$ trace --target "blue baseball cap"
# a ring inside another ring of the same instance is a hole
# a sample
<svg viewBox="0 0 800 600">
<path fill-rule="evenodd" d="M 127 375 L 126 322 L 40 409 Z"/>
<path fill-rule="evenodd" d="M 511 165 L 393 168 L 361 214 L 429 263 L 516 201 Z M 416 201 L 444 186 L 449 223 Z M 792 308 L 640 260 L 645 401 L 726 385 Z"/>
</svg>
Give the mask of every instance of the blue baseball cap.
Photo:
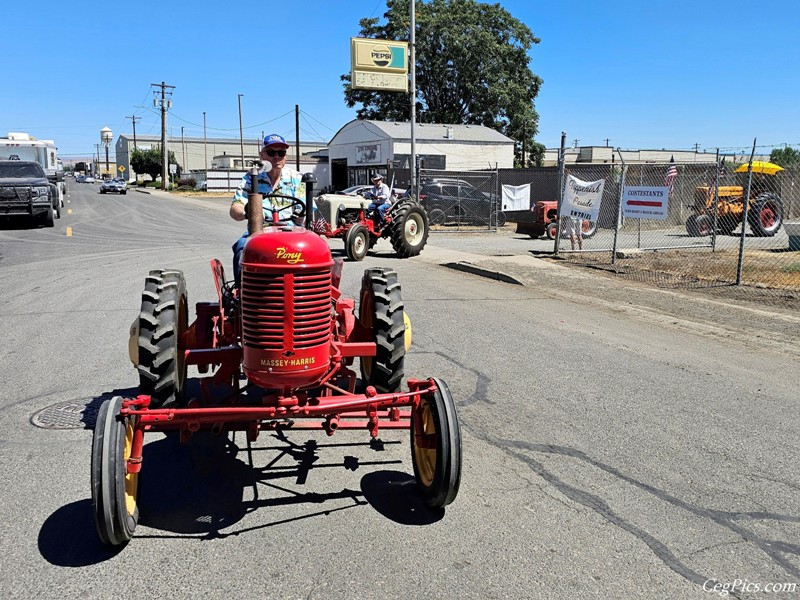
<svg viewBox="0 0 800 600">
<path fill-rule="evenodd" d="M 264 147 L 269 146 L 274 146 L 279 145 L 288 148 L 289 146 L 281 135 L 277 134 L 270 134 L 264 138 L 263 143 Z"/>
</svg>

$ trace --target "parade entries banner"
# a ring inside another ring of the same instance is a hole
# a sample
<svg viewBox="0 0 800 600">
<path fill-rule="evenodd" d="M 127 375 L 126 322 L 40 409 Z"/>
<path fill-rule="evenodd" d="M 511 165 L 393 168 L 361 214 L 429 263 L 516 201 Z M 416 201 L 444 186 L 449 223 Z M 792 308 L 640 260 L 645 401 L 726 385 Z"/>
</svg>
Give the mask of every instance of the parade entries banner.
<svg viewBox="0 0 800 600">
<path fill-rule="evenodd" d="M 576 219 L 581 219 L 596 222 L 598 218 L 605 180 L 587 182 L 568 174 L 564 193 L 561 214 Z"/>
</svg>

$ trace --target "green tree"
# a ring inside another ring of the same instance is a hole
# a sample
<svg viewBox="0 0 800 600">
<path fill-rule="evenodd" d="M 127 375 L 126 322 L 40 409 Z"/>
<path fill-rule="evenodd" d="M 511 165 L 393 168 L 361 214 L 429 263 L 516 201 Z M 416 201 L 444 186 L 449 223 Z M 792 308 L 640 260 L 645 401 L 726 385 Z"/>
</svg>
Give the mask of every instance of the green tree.
<svg viewBox="0 0 800 600">
<path fill-rule="evenodd" d="M 145 173 L 155 180 L 162 174 L 162 151 L 160 147 L 154 147 L 147 150 L 134 149 L 131 154 L 130 163 L 133 169 L 138 173 Z M 173 151 L 168 151 L 168 163 L 176 163 L 175 155 Z"/>
<path fill-rule="evenodd" d="M 770 156 L 770 162 L 777 164 L 783 167 L 787 167 L 800 165 L 800 151 L 792 147 L 788 146 L 783 148 L 777 148 L 772 150 Z"/>
<path fill-rule="evenodd" d="M 471 0 L 432 0 L 416 2 L 416 117 L 420 123 L 469 124 L 481 125 L 497 130 L 516 141 L 516 164 L 520 166 L 523 138 L 526 151 L 526 165 L 541 164 L 545 147 L 533 141 L 538 129 L 538 115 L 533 104 L 543 81 L 530 70 L 528 50 L 540 41 L 525 24 L 516 19 L 498 4 L 487 4 Z M 341 75 L 346 105 L 351 108 L 359 104 L 358 118 L 365 119 L 406 121 L 410 118 L 409 98 L 401 93 L 351 89 L 351 74 Z M 409 41 L 410 19 L 410 0 L 387 0 L 386 24 L 380 24 L 378 18 L 360 19 L 360 37 L 404 41 Z"/>
</svg>

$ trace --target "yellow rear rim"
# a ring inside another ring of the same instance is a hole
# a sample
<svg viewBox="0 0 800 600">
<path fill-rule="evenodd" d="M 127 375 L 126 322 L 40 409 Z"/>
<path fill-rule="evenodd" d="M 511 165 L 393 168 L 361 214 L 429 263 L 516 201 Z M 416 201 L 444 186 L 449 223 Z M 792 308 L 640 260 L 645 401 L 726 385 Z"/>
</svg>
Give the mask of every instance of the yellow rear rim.
<svg viewBox="0 0 800 600">
<path fill-rule="evenodd" d="M 419 477 L 424 486 L 428 487 L 432 485 L 435 476 L 437 456 L 436 445 L 432 448 L 422 448 L 417 446 L 415 436 L 413 449 Z M 434 417 L 430 404 L 427 400 L 422 400 L 420 407 L 422 428 L 422 435 L 436 437 L 436 429 Z"/>
<path fill-rule="evenodd" d="M 129 515 L 133 515 L 137 507 L 138 473 L 126 473 L 125 478 L 125 497 L 126 509 Z M 127 462 L 131 455 L 134 433 L 133 419 L 128 418 L 125 433 L 125 442 L 123 462 L 123 468 L 127 468 Z"/>
</svg>

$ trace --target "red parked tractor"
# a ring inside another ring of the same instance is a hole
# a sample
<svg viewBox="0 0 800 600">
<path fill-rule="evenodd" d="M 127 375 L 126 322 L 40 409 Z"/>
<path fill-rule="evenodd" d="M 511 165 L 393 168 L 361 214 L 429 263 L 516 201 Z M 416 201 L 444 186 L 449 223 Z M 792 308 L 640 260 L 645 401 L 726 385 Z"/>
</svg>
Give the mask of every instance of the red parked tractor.
<svg viewBox="0 0 800 600">
<path fill-rule="evenodd" d="M 558 211 L 558 204 L 556 200 L 550 201 L 537 201 L 531 209 L 533 216 L 533 220 L 526 222 L 518 222 L 516 233 L 526 234 L 534 239 L 546 234 L 547 238 L 553 240 L 555 239 L 557 230 L 557 224 L 556 220 Z M 585 240 L 595 235 L 597 228 L 596 222 L 585 220 L 581 220 L 582 236 Z M 562 237 L 569 237 L 568 233 L 562 231 Z"/>
<path fill-rule="evenodd" d="M 293 428 L 320 429 L 331 435 L 339 429 L 365 429 L 375 439 L 381 429 L 409 429 L 413 470 L 422 498 L 431 508 L 442 508 L 454 501 L 459 489 L 461 469 L 461 437 L 455 403 L 446 383 L 439 378 L 407 379 L 407 391 L 401 391 L 405 354 L 411 343 L 410 322 L 405 314 L 397 273 L 391 269 L 371 268 L 364 271 L 358 304 L 339 289 L 343 259 L 333 259 L 326 241 L 310 230 L 311 218 L 306 216 L 306 229 L 279 223 L 277 211 L 268 227 L 263 227 L 262 196 L 250 193 L 249 232 L 242 259 L 242 281 L 239 289 L 226 281 L 220 261 L 210 261 L 217 291 L 217 302 L 197 302 L 195 319 L 191 324 L 184 276 L 180 271 L 165 269 L 150 271 L 142 294 L 141 311 L 131 330 L 130 355 L 140 374 L 140 394 L 135 398 L 114 397 L 101 405 L 94 430 L 91 474 L 94 515 L 99 536 L 105 544 L 120 545 L 130 541 L 139 518 L 137 495 L 146 432 L 176 432 L 185 443 L 199 430 L 222 434 L 245 431 L 249 445 L 261 432 Z M 187 367 L 193 364 L 201 375 L 199 397 L 186 398 Z M 296 198 L 282 197 L 302 206 L 313 206 L 313 176 L 306 176 L 306 204 Z M 352 365 L 357 357 L 360 364 L 360 381 Z"/>
</svg>

